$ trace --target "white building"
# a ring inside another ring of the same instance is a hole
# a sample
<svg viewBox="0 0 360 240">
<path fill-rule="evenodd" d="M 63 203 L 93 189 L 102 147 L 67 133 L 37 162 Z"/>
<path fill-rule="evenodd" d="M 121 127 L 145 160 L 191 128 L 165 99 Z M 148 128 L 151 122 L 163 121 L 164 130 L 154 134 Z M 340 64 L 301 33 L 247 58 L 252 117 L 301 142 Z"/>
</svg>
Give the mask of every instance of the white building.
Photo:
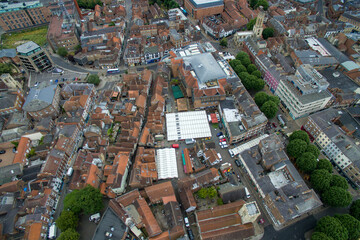
<svg viewBox="0 0 360 240">
<path fill-rule="evenodd" d="M 295 75 L 289 76 L 281 81 L 280 82 L 275 93 L 280 99 L 282 103 L 289 111 L 289 113 L 293 119 L 296 119 L 309 114 L 316 111 L 323 109 L 332 97 L 331 93 L 327 89 L 329 84 L 325 78 L 316 70 L 308 64 L 304 64 L 299 67 L 296 72 Z"/>
</svg>

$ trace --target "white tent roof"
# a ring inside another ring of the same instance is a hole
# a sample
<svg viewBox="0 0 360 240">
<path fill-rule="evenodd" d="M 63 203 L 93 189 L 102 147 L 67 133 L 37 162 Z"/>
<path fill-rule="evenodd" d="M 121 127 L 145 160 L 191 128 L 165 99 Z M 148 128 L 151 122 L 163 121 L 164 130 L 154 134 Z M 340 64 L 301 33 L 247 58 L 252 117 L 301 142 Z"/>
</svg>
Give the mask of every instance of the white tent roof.
<svg viewBox="0 0 360 240">
<path fill-rule="evenodd" d="M 184 139 L 197 138 L 202 138 L 211 137 L 211 132 L 207 116 L 205 111 L 191 111 L 187 112 L 172 113 L 166 114 L 167 138 L 168 141 L 180 140 Z"/>
<path fill-rule="evenodd" d="M 174 148 L 167 148 L 163 149 L 159 149 L 157 150 L 156 159 L 156 163 L 158 175 L 158 179 L 178 178 L 178 174 L 176 157 L 176 153 Z"/>
</svg>

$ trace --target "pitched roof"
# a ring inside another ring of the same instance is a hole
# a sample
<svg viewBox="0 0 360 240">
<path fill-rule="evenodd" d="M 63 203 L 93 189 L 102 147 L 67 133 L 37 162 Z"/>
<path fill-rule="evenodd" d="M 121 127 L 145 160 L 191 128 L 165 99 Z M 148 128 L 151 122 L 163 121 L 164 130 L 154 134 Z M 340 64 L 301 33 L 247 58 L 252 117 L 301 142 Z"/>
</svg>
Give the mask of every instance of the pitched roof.
<svg viewBox="0 0 360 240">
<path fill-rule="evenodd" d="M 37 240 L 42 239 L 41 237 L 42 225 L 44 225 L 40 222 L 36 222 L 31 224 L 27 240 Z"/>
<path fill-rule="evenodd" d="M 44 82 L 40 84 L 39 85 L 39 86 L 31 88 L 29 93 L 23 106 L 23 110 L 28 112 L 32 112 L 41 110 L 52 104 L 55 93 L 57 88 L 57 84 L 46 85 L 48 84 Z"/>
<path fill-rule="evenodd" d="M 175 194 L 174 191 L 174 190 L 170 180 L 166 182 L 162 183 L 147 187 L 144 189 L 146 193 L 149 198 L 151 203 L 156 203 L 163 200 L 161 199 L 164 197 L 172 196 Z"/>
<path fill-rule="evenodd" d="M 146 230 L 149 235 L 149 237 L 153 237 L 158 235 L 162 232 L 159 225 L 154 216 L 146 201 L 142 198 L 138 198 L 135 202 L 135 205 L 137 209 L 139 214 L 142 216 L 142 220 L 145 225 Z"/>
<path fill-rule="evenodd" d="M 25 164 L 26 156 L 26 151 L 30 148 L 30 144 L 31 140 L 29 138 L 25 137 L 21 137 L 21 138 L 18 145 L 17 149 L 17 153 L 15 155 L 13 162 L 14 165 L 16 163 Z"/>
</svg>

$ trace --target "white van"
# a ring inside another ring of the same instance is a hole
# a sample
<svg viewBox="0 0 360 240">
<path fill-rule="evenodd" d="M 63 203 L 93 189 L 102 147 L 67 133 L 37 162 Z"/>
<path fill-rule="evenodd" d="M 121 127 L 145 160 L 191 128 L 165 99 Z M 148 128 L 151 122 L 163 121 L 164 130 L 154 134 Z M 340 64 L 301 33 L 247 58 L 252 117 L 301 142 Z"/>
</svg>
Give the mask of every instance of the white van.
<svg viewBox="0 0 360 240">
<path fill-rule="evenodd" d="M 246 198 L 250 198 L 250 194 L 246 186 L 245 188 Z"/>
<path fill-rule="evenodd" d="M 189 221 L 187 217 L 184 218 L 185 225 L 186 227 L 190 227 Z"/>
<path fill-rule="evenodd" d="M 220 153 L 217 153 L 217 155 L 219 159 L 220 163 L 222 161 L 222 157 Z"/>
<path fill-rule="evenodd" d="M 56 239 L 57 235 L 57 228 L 54 222 L 50 227 L 49 230 L 48 238 L 51 239 Z"/>
<path fill-rule="evenodd" d="M 187 144 L 187 145 L 195 143 L 196 141 L 196 140 L 192 138 L 190 139 L 185 139 L 185 144 Z"/>
</svg>

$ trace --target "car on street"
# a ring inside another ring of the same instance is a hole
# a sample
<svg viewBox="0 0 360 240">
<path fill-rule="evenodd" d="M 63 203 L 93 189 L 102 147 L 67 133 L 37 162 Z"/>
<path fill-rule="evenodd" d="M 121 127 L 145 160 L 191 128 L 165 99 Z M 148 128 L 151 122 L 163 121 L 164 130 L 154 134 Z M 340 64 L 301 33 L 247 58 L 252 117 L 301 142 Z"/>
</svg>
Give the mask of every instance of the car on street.
<svg viewBox="0 0 360 240">
<path fill-rule="evenodd" d="M 241 165 L 239 161 L 240 160 L 235 160 L 235 165 L 236 163 L 237 167 L 240 167 Z"/>
<path fill-rule="evenodd" d="M 0 150 L 0 154 L 5 154 L 6 152 L 6 150 Z"/>
<path fill-rule="evenodd" d="M 221 133 L 220 131 L 219 134 L 218 132 L 216 136 L 219 137 L 223 135 L 222 131 Z"/>
<path fill-rule="evenodd" d="M 275 129 L 277 127 L 276 123 L 273 122 L 272 124 Z"/>
<path fill-rule="evenodd" d="M 223 138 L 218 141 L 222 142 L 226 142 L 226 140 L 227 139 Z"/>
<path fill-rule="evenodd" d="M 225 136 L 224 135 L 220 135 L 219 138 L 220 139 L 225 138 Z"/>
<path fill-rule="evenodd" d="M 186 227 L 190 227 L 190 225 L 189 221 L 187 217 L 184 218 L 185 225 Z"/>
<path fill-rule="evenodd" d="M 220 146 L 223 150 L 223 148 L 228 148 L 229 147 L 228 144 L 224 143 L 225 144 L 221 144 Z"/>
</svg>

